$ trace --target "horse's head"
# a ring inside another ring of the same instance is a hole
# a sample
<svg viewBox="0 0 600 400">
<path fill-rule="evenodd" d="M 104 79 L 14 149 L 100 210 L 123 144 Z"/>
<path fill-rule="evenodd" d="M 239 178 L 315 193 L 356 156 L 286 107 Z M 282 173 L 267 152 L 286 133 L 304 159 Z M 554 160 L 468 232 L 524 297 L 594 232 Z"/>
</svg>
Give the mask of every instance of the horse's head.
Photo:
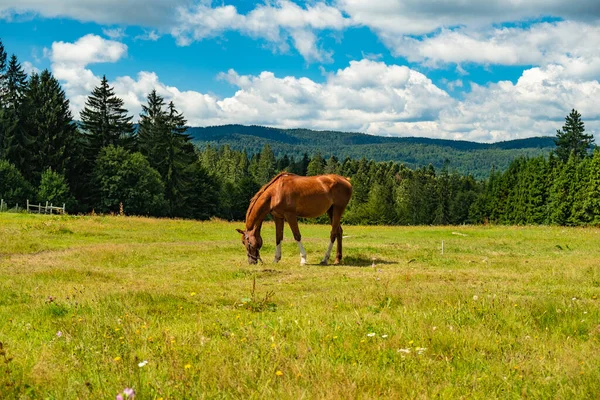
<svg viewBox="0 0 600 400">
<path fill-rule="evenodd" d="M 262 246 L 262 239 L 260 235 L 256 235 L 254 230 L 250 231 L 246 230 L 235 229 L 242 235 L 242 243 L 247 250 L 248 262 L 250 264 L 256 264 L 259 260 L 262 262 L 259 252 Z"/>
</svg>

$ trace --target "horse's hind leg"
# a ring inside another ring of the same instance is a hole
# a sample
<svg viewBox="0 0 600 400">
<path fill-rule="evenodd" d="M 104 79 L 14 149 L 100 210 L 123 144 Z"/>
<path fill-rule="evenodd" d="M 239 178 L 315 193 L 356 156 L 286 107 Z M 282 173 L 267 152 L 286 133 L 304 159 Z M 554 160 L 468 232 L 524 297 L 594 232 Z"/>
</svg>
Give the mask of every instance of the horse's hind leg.
<svg viewBox="0 0 600 400">
<path fill-rule="evenodd" d="M 341 224 L 341 218 L 344 211 L 346 207 L 334 206 L 333 212 L 332 227 L 332 244 L 333 242 L 334 233 L 337 238 L 337 251 L 336 258 L 333 264 L 340 264 L 342 259 L 342 244 L 343 230 Z"/>
<path fill-rule="evenodd" d="M 301 236 L 298 225 L 297 218 L 296 214 L 285 214 L 285 218 L 289 225 L 293 233 L 295 239 L 298 245 L 301 257 L 300 264 L 305 266 L 306 260 L 307 255 L 305 250 L 301 242 Z"/>
<path fill-rule="evenodd" d="M 329 217 L 332 228 L 330 236 L 330 241 L 329 246 L 321 262 L 322 265 L 327 265 L 327 264 L 329 260 L 332 249 L 337 236 L 337 230 L 334 225 L 333 220 L 333 212 L 334 206 L 331 206 L 327 212 Z"/>
<path fill-rule="evenodd" d="M 276 229 L 276 250 L 274 258 L 274 263 L 275 263 L 279 262 L 282 256 L 281 245 L 282 239 L 283 241 L 284 225 L 284 219 L 275 217 L 274 218 Z"/>
</svg>

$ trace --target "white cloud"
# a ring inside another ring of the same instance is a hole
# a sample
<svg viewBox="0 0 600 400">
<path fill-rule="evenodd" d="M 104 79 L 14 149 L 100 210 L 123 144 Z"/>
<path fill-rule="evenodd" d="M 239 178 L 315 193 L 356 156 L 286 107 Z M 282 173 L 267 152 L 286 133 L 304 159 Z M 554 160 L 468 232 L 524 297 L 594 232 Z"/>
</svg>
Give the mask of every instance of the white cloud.
<svg viewBox="0 0 600 400">
<path fill-rule="evenodd" d="M 107 28 L 103 28 L 102 30 L 105 36 L 106 36 L 113 40 L 118 40 L 123 38 L 127 36 L 125 33 L 125 29 L 121 28 L 113 28 L 111 29 Z"/>
<path fill-rule="evenodd" d="M 442 28 L 461 26 L 479 27 L 496 23 L 525 20 L 550 16 L 568 19 L 587 20 L 595 20 L 600 18 L 600 3 L 596 0 L 574 0 L 567 2 L 560 0 L 519 0 L 515 1 L 497 0 L 456 0 L 434 1 L 404 0 L 380 0 L 376 1 L 352 0 L 336 0 L 337 7 L 347 13 L 354 22 L 367 26 L 379 33 L 386 35 L 420 35 L 430 33 Z"/>
<path fill-rule="evenodd" d="M 51 50 L 45 49 L 45 55 L 50 58 L 52 71 L 55 77 L 62 82 L 66 93 L 69 97 L 73 108 L 77 113 L 83 107 L 87 96 L 100 81 L 90 70 L 86 68 L 89 64 L 109 62 L 116 62 L 127 54 L 127 46 L 122 43 L 90 34 L 82 37 L 73 43 L 63 42 L 53 42 Z"/>
<path fill-rule="evenodd" d="M 155 41 L 157 41 L 162 36 L 156 31 L 152 30 L 144 33 L 135 37 L 136 40 Z"/>
<path fill-rule="evenodd" d="M 565 66 L 553 64 L 526 70 L 516 83 L 505 81 L 484 85 L 474 85 L 462 100 L 455 100 L 423 74 L 407 67 L 365 59 L 351 62 L 347 67 L 326 73 L 323 82 L 317 82 L 305 77 L 278 77 L 267 71 L 254 75 L 240 75 L 233 69 L 218 76 L 238 88 L 235 94 L 225 98 L 193 91 L 186 91 L 164 84 L 153 72 L 140 72 L 136 77 L 122 76 L 111 82 L 131 113 L 137 118 L 148 93 L 153 89 L 168 100 L 172 100 L 185 115 L 191 125 L 202 126 L 234 123 L 267 125 L 288 128 L 298 127 L 355 131 L 394 136 L 420 136 L 485 141 L 495 141 L 534 136 L 554 134 L 571 108 L 577 108 L 582 114 L 588 130 L 594 133 L 600 129 L 600 110 L 595 106 L 600 101 L 600 83 L 596 80 L 574 79 Z M 88 34 L 74 43 L 54 43 L 50 55 L 54 75 L 62 81 L 76 116 L 83 107 L 86 97 L 101 80 L 87 67 L 92 62 L 116 62 L 127 53 L 126 45 Z M 464 83 L 458 80 L 445 83 L 451 89 Z"/>
<path fill-rule="evenodd" d="M 542 65 L 559 64 L 565 67 L 564 74 L 587 79 L 600 76 L 600 56 L 596 44 L 600 42 L 600 25 L 569 21 L 553 23 L 539 23 L 526 28 L 519 27 L 511 28 L 489 28 L 474 30 L 466 28 L 455 30 L 442 30 L 439 34 L 419 40 L 407 37 L 385 37 L 386 42 L 396 55 L 403 56 L 414 62 L 422 62 L 433 67 L 451 63 L 467 63 L 509 65 Z"/>
<path fill-rule="evenodd" d="M 26 61 L 21 64 L 23 71 L 29 75 L 30 75 L 33 73 L 38 73 L 41 71 L 36 67 L 31 63 L 32 62 Z"/>
<path fill-rule="evenodd" d="M 310 1 L 303 7 L 290 0 L 265 0 L 265 4 L 259 4 L 247 14 L 240 14 L 234 5 L 213 5 L 211 0 L 88 0 L 84 1 L 76 0 L 4 0 L 0 6 L 0 19 L 7 19 L 20 15 L 39 15 L 50 18 L 65 17 L 111 25 L 118 24 L 142 26 L 151 29 L 148 34 L 139 36 L 138 39 L 155 40 L 162 34 L 171 33 L 179 45 L 185 46 L 195 41 L 216 37 L 230 31 L 236 31 L 256 39 L 263 39 L 280 51 L 288 51 L 290 43 L 308 62 L 331 62 L 330 52 L 319 48 L 316 32 L 327 30 L 340 31 L 351 25 L 350 19 L 344 17 L 340 10 L 321 1 Z M 103 33 L 112 39 L 122 38 L 122 29 L 105 29 Z"/>
<path fill-rule="evenodd" d="M 174 7 L 188 4 L 191 0 L 63 0 L 3 0 L 0 4 L 0 18 L 10 18 L 17 15 L 30 14 L 36 14 L 49 18 L 66 17 L 85 22 L 93 22 L 110 25 L 119 24 L 138 25 L 152 27 L 162 27 L 171 26 L 175 18 Z"/>
<path fill-rule="evenodd" d="M 61 42 L 55 42 L 52 44 L 51 59 L 52 63 L 61 64 L 74 65 L 82 67 L 89 64 L 105 62 L 115 62 L 122 58 L 127 52 L 127 46 L 117 41 L 108 40 L 96 35 L 90 34 L 78 39 L 75 43 Z"/>
<path fill-rule="evenodd" d="M 171 30 L 171 34 L 175 37 L 180 45 L 187 45 L 192 42 L 221 35 L 228 31 L 236 31 L 254 38 L 267 40 L 281 50 L 286 52 L 290 41 L 298 52 L 308 61 L 327 62 L 331 61 L 331 53 L 318 47 L 318 39 L 314 31 L 331 30 L 341 30 L 351 25 L 351 21 L 343 16 L 337 8 L 329 6 L 322 2 L 318 2 L 301 7 L 292 1 L 284 0 L 276 0 L 258 6 L 247 14 L 239 14 L 235 6 L 229 5 L 212 7 L 209 2 L 202 2 L 191 7 L 178 7 L 178 25 Z"/>
<path fill-rule="evenodd" d="M 595 105 L 600 99 L 600 83 L 596 80 L 584 81 L 570 77 L 563 66 L 551 65 L 543 68 L 533 68 L 526 70 L 515 84 L 509 81 L 503 81 L 483 86 L 473 85 L 472 90 L 456 107 L 444 110 L 440 115 L 440 130 L 453 133 L 453 137 L 473 140 L 494 141 L 544 135 L 552 136 L 563 124 L 564 118 L 573 107 L 581 112 L 587 129 L 595 133 L 600 133 L 600 112 Z"/>
</svg>

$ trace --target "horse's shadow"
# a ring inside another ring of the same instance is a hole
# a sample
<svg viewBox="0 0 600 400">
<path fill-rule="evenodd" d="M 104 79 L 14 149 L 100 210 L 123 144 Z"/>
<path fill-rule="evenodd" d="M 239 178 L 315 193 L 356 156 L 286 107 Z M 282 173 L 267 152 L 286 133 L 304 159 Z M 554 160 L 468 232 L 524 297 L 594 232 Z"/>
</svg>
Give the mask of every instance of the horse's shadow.
<svg viewBox="0 0 600 400">
<path fill-rule="evenodd" d="M 351 256 L 345 256 L 339 266 L 352 267 L 370 267 L 374 265 L 382 265 L 395 264 L 396 262 L 384 260 L 380 258 L 375 257 L 375 258 L 362 255 L 355 255 Z M 334 266 L 331 262 L 327 265 Z M 322 265 L 320 264 L 313 264 L 316 265 Z"/>
</svg>

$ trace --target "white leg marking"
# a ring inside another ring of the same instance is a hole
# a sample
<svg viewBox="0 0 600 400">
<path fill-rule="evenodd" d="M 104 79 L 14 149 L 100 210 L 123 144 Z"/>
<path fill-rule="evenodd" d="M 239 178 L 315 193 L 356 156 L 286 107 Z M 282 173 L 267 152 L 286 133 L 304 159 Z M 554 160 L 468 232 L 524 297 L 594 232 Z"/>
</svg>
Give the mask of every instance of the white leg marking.
<svg viewBox="0 0 600 400">
<path fill-rule="evenodd" d="M 306 259 L 307 255 L 305 250 L 301 242 L 302 241 L 297 241 L 301 257 L 300 265 L 305 265 L 306 263 Z"/>
<path fill-rule="evenodd" d="M 276 250 L 274 259 L 274 263 L 276 263 L 280 261 L 282 256 L 281 245 L 281 243 L 280 243 L 276 245 Z"/>
<path fill-rule="evenodd" d="M 330 242 L 329 246 L 326 252 L 322 261 L 323 264 L 326 264 L 329 260 L 330 256 L 334 243 L 335 242 Z"/>
</svg>

